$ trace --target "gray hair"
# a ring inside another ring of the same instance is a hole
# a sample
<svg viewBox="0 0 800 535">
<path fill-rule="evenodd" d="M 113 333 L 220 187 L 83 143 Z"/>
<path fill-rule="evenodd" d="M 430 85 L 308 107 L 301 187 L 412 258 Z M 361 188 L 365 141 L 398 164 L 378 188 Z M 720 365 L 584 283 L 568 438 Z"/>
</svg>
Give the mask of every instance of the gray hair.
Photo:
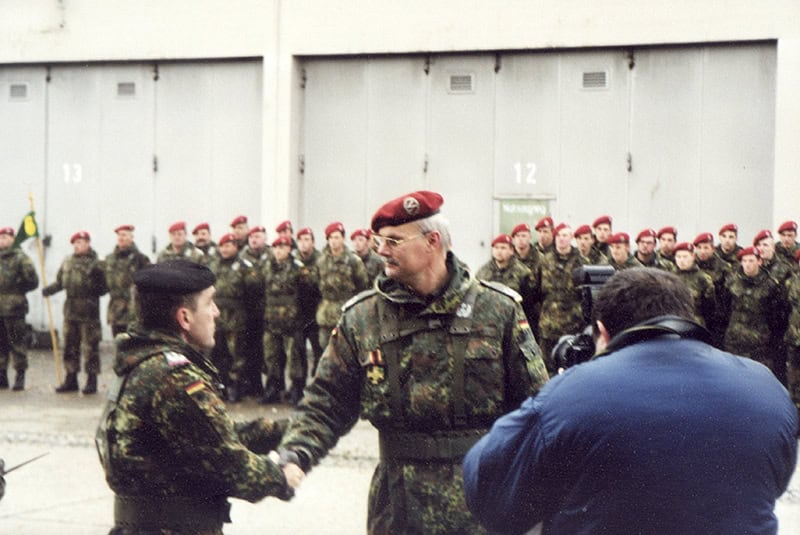
<svg viewBox="0 0 800 535">
<path fill-rule="evenodd" d="M 425 234 L 435 231 L 441 236 L 442 252 L 445 253 L 449 251 L 452 246 L 449 221 L 443 214 L 438 213 L 426 218 L 418 220 L 417 224 L 420 231 Z"/>
</svg>

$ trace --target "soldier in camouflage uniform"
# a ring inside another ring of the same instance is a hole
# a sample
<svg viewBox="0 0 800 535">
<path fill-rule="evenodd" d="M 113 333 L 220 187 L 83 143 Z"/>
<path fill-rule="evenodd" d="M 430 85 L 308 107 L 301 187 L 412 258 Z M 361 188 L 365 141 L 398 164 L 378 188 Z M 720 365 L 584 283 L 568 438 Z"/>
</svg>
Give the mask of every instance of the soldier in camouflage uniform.
<svg viewBox="0 0 800 535">
<path fill-rule="evenodd" d="M 272 243 L 273 258 L 263 266 L 263 275 L 265 294 L 264 337 L 264 365 L 267 378 L 267 383 L 262 403 L 276 403 L 285 387 L 285 368 L 288 361 L 290 379 L 292 384 L 289 394 L 289 400 L 294 406 L 299 401 L 306 383 L 308 368 L 306 359 L 301 357 L 295 346 L 300 343 L 301 334 L 298 319 L 298 298 L 300 289 L 304 283 L 303 279 L 306 272 L 302 263 L 291 256 L 291 241 L 285 237 L 280 237 Z"/>
<path fill-rule="evenodd" d="M 205 356 L 214 345 L 214 320 L 220 314 L 214 302 L 214 275 L 207 267 L 182 259 L 169 261 L 142 269 L 134 275 L 140 308 L 140 325 L 117 339 L 113 366 L 117 378 L 111 390 L 96 433 L 97 448 L 108 484 L 115 494 L 113 535 L 166 535 L 187 534 L 220 535 L 225 522 L 230 522 L 228 496 L 254 502 L 271 495 L 288 500 L 303 475 L 291 466 L 282 470 L 268 454 L 280 439 L 286 424 L 262 418 L 247 422 L 234 422 L 228 415 L 221 397 L 220 379 L 214 366 Z"/>
<path fill-rule="evenodd" d="M 105 257 L 105 276 L 110 298 L 107 310 L 107 322 L 110 326 L 114 337 L 127 330 L 129 324 L 135 322 L 135 317 L 131 304 L 131 298 L 132 274 L 151 263 L 149 258 L 139 251 L 133 239 L 134 225 L 121 225 L 114 230 L 117 236 L 117 245 L 112 253 Z"/>
<path fill-rule="evenodd" d="M 677 235 L 678 233 L 676 228 L 672 226 L 667 226 L 662 228 L 657 232 L 657 236 L 659 244 L 658 251 L 659 256 L 665 261 L 674 264 L 674 253 L 673 249 L 677 242 Z"/>
<path fill-rule="evenodd" d="M 80 370 L 80 354 L 84 352 L 84 368 L 87 374 L 87 380 L 82 392 L 86 394 L 94 394 L 97 390 L 97 375 L 100 371 L 99 344 L 101 337 L 99 298 L 108 291 L 106 282 L 104 265 L 90 245 L 90 234 L 85 231 L 79 231 L 70 238 L 75 252 L 63 262 L 56 276 L 56 282 L 42 289 L 42 295 L 47 297 L 63 290 L 67 291 L 63 310 L 64 322 L 63 328 L 64 346 L 63 356 L 65 369 L 67 374 L 63 383 L 55 389 L 57 393 L 73 392 L 78 390 L 77 374 Z"/>
<path fill-rule="evenodd" d="M 248 245 L 239 254 L 242 259 L 248 261 L 253 265 L 253 269 L 247 271 L 248 281 L 247 285 L 251 290 L 246 297 L 246 325 L 239 343 L 239 348 L 245 359 L 245 368 L 240 378 L 241 394 L 246 395 L 263 396 L 262 374 L 264 363 L 263 343 L 264 329 L 264 286 L 262 272 L 265 264 L 273 257 L 271 248 L 266 242 L 267 236 L 265 226 L 253 226 L 248 233 Z"/>
<path fill-rule="evenodd" d="M 230 225 L 232 230 L 230 231 L 234 234 L 239 250 L 243 250 L 246 247 L 248 240 L 247 236 L 249 231 L 248 221 L 247 217 L 243 215 L 239 215 L 233 219 Z"/>
<path fill-rule="evenodd" d="M 787 349 L 787 389 L 800 415 L 800 272 L 795 272 L 787 283 L 790 312 L 787 328 L 784 337 L 784 343 Z M 800 260 L 800 248 L 795 253 L 793 259 L 796 265 Z"/>
<path fill-rule="evenodd" d="M 719 243 L 716 247 L 716 252 L 718 256 L 730 266 L 733 272 L 737 271 L 739 267 L 739 263 L 737 255 L 743 248 L 737 243 L 738 235 L 738 228 L 736 224 L 729 223 L 722 226 L 718 234 L 720 239 Z"/>
<path fill-rule="evenodd" d="M 157 264 L 167 260 L 183 258 L 200 263 L 205 263 L 205 258 L 202 252 L 191 243 L 187 241 L 186 223 L 183 221 L 178 221 L 169 227 L 170 244 L 157 255 Z"/>
<path fill-rule="evenodd" d="M 297 244 L 294 238 L 293 233 L 293 228 L 292 224 L 290 220 L 285 220 L 276 225 L 275 231 L 278 237 L 285 237 L 289 239 L 293 253 L 297 248 Z"/>
<path fill-rule="evenodd" d="M 310 375 L 314 375 L 323 351 L 319 339 L 319 327 L 316 322 L 316 311 L 321 300 L 318 286 L 314 281 L 314 274 L 321 254 L 315 247 L 314 235 L 311 228 L 306 227 L 299 230 L 297 236 L 297 248 L 293 252 L 293 256 L 303 264 L 304 283 L 300 289 L 298 299 L 298 321 L 300 325 L 301 337 L 297 343 L 298 358 L 306 359 L 306 347 L 307 343 L 312 347 L 312 361 L 310 365 Z"/>
<path fill-rule="evenodd" d="M 577 333 L 585 327 L 580 289 L 574 285 L 573 270 L 590 263 L 571 243 L 573 235 L 572 230 L 567 224 L 561 223 L 556 227 L 555 250 L 545 255 L 538 273 L 535 274 L 534 295 L 542 304 L 539 322 L 540 343 L 547 370 L 551 376 L 557 373 L 557 366 L 552 357 L 552 350 L 562 335 Z"/>
<path fill-rule="evenodd" d="M 581 225 L 575 230 L 574 235 L 576 246 L 582 256 L 586 257 L 591 265 L 608 265 L 608 258 L 594 246 L 595 242 L 591 227 L 588 225 Z"/>
<path fill-rule="evenodd" d="M 607 241 L 610 255 L 607 262 L 617 271 L 627 269 L 638 267 L 643 267 L 641 263 L 630 253 L 629 235 L 624 232 L 619 232 L 610 236 Z"/>
<path fill-rule="evenodd" d="M 794 264 L 794 255 L 796 251 L 800 250 L 800 244 L 796 243 L 798 226 L 795 221 L 786 221 L 779 226 L 778 231 L 780 238 L 780 242 L 776 244 L 775 249 L 776 253 L 788 262 Z"/>
<path fill-rule="evenodd" d="M 309 471 L 361 417 L 370 421 L 380 432 L 380 459 L 370 487 L 366 533 L 428 534 L 484 532 L 465 508 L 460 464 L 464 454 L 497 418 L 537 392 L 547 377 L 537 346 L 513 291 L 472 279 L 466 267 L 449 249 L 449 227 L 438 211 L 443 199 L 434 192 L 415 192 L 386 203 L 371 220 L 380 254 L 386 259 L 386 272 L 377 279 L 375 287 L 348 302 L 314 377 L 281 444 L 281 458 Z"/>
<path fill-rule="evenodd" d="M 541 258 L 545 254 L 554 250 L 554 226 L 553 219 L 548 216 L 542 218 L 536 223 L 535 228 L 538 238 L 535 247 Z"/>
<path fill-rule="evenodd" d="M 655 251 L 657 234 L 655 230 L 649 228 L 641 231 L 636 238 L 637 249 L 633 256 L 644 267 L 660 269 L 672 272 L 676 272 L 676 267 L 674 263 L 665 260 L 661 258 L 660 254 Z"/>
<path fill-rule="evenodd" d="M 16 373 L 13 391 L 22 391 L 25 387 L 25 374 L 28 367 L 27 351 L 28 347 L 27 327 L 25 321 L 28 310 L 28 302 L 25 294 L 38 286 L 38 276 L 30 259 L 20 250 L 12 247 L 14 240 L 14 229 L 10 227 L 0 228 L 0 390 L 9 388 L 7 371 L 10 356 L 13 360 L 13 365 Z"/>
<path fill-rule="evenodd" d="M 218 245 L 212 240 L 209 223 L 204 222 L 195 226 L 192 232 L 195 247 L 203 254 L 203 264 L 211 266 L 219 256 Z"/>
<path fill-rule="evenodd" d="M 245 356 L 241 353 L 239 343 L 242 338 L 246 323 L 247 296 L 255 290 L 247 285 L 256 278 L 248 275 L 254 269 L 250 262 L 239 257 L 236 237 L 231 232 L 222 236 L 219 241 L 220 257 L 214 264 L 216 279 L 216 291 L 215 300 L 220 312 L 215 335 L 216 341 L 211 359 L 220 371 L 227 384 L 227 400 L 235 404 L 241 397 L 241 387 L 240 380 L 246 365 Z"/>
<path fill-rule="evenodd" d="M 320 289 L 321 300 L 316 313 L 316 320 L 319 327 L 319 339 L 321 348 L 327 346 L 328 339 L 333 328 L 338 321 L 342 307 L 346 301 L 360 292 L 368 288 L 368 282 L 366 270 L 363 263 L 355 254 L 348 250 L 344 243 L 345 230 L 343 224 L 339 222 L 335 222 L 328 225 L 325 230 L 327 243 L 316 266 L 316 272 L 312 277 Z"/>
<path fill-rule="evenodd" d="M 610 253 L 608 241 L 609 238 L 612 234 L 612 218 L 608 215 L 602 215 L 595 219 L 592 225 L 595 237 L 595 243 L 594 248 L 601 254 L 610 260 Z"/>
<path fill-rule="evenodd" d="M 371 235 L 369 229 L 357 229 L 349 236 L 353 247 L 353 251 L 362 261 L 366 269 L 368 281 L 368 286 L 371 287 L 378 275 L 382 274 L 384 267 L 384 262 L 381 256 L 371 249 Z"/>
<path fill-rule="evenodd" d="M 674 251 L 678 277 L 686 284 L 691 293 L 694 307 L 694 321 L 703 326 L 713 325 L 716 319 L 717 307 L 716 294 L 713 281 L 710 276 L 700 269 L 695 263 L 694 244 L 686 242 L 680 242 L 675 246 Z"/>
<path fill-rule="evenodd" d="M 774 349 L 776 344 L 785 334 L 788 304 L 784 290 L 761 266 L 758 250 L 754 247 L 746 247 L 739 252 L 741 268 L 727 283 L 725 297 L 727 303 L 725 309 L 730 311 L 730 317 L 724 339 L 725 350 L 760 362 L 770 368 L 777 378 Z"/>
<path fill-rule="evenodd" d="M 693 242 L 695 248 L 696 266 L 711 277 L 715 290 L 717 309 L 712 321 L 706 325 L 712 335 L 714 346 L 722 350 L 724 334 L 727 326 L 727 319 L 730 311 L 724 309 L 725 303 L 724 297 L 727 281 L 733 276 L 733 272 L 727 263 L 720 258 L 715 252 L 712 233 L 708 232 L 697 235 Z"/>
<path fill-rule="evenodd" d="M 536 247 L 531 245 L 531 227 L 526 223 L 519 223 L 513 229 L 511 235 L 513 241 L 516 260 L 530 270 L 532 279 L 536 272 L 537 274 L 543 256 Z M 538 326 L 540 311 L 540 303 L 531 293 L 527 302 L 523 304 L 527 319 L 536 339 L 540 338 L 538 330 Z"/>
<path fill-rule="evenodd" d="M 501 283 L 515 291 L 521 296 L 523 309 L 530 323 L 531 317 L 531 311 L 535 302 L 533 294 L 533 274 L 514 254 L 513 240 L 511 236 L 506 234 L 500 234 L 492 242 L 492 259 L 481 267 L 476 274 L 476 278 L 483 280 Z"/>
<path fill-rule="evenodd" d="M 783 285 L 797 269 L 797 265 L 792 262 L 785 260 L 783 256 L 776 254 L 775 243 L 772 233 L 767 228 L 757 233 L 753 241 L 753 245 L 758 249 L 762 264 L 762 269 L 766 270 L 776 281 Z"/>
</svg>

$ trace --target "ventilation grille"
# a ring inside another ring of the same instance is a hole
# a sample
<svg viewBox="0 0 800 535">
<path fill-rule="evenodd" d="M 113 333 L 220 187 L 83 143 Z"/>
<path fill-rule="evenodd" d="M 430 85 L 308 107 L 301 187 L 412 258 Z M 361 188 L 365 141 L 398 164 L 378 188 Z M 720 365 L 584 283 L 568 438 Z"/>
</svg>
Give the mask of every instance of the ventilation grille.
<svg viewBox="0 0 800 535">
<path fill-rule="evenodd" d="M 603 71 L 592 71 L 588 72 L 583 72 L 582 77 L 582 87 L 585 89 L 605 89 L 608 87 L 607 80 L 607 72 Z"/>
<path fill-rule="evenodd" d="M 471 74 L 452 74 L 449 76 L 448 91 L 449 93 L 458 94 L 474 93 L 474 75 L 470 73 Z"/>
<path fill-rule="evenodd" d="M 28 97 L 28 84 L 24 83 L 12 83 L 9 87 L 9 96 L 10 100 L 26 100 Z"/>
<path fill-rule="evenodd" d="M 117 97 L 134 97 L 136 93 L 136 87 L 134 82 L 119 82 L 117 85 Z"/>
</svg>

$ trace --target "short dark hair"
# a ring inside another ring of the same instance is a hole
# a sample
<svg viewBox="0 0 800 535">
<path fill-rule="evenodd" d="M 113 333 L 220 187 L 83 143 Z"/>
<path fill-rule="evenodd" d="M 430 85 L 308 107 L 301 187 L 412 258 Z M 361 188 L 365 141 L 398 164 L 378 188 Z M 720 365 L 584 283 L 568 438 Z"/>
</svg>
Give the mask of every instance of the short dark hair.
<svg viewBox="0 0 800 535">
<path fill-rule="evenodd" d="M 196 310 L 199 292 L 189 294 L 179 295 L 164 293 L 145 293 L 137 292 L 134 286 L 132 293 L 139 324 L 144 328 L 150 330 L 158 330 L 176 334 L 181 333 L 181 328 L 176 319 L 176 313 L 179 308 L 186 307 L 193 311 Z"/>
<path fill-rule="evenodd" d="M 619 271 L 600 288 L 593 305 L 592 324 L 596 334 L 596 322 L 601 321 L 611 337 L 646 320 L 663 315 L 677 316 L 689 320 L 693 320 L 693 299 L 687 286 L 677 275 L 654 268 L 634 268 Z"/>
</svg>

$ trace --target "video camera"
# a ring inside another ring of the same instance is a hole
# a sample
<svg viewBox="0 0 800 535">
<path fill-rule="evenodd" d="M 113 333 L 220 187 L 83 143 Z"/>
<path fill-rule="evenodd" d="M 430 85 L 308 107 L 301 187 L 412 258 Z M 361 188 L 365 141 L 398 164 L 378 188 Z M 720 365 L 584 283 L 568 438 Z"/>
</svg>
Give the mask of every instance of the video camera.
<svg viewBox="0 0 800 535">
<path fill-rule="evenodd" d="M 591 322 L 594 299 L 599 288 L 610 278 L 614 275 L 615 271 L 613 267 L 606 265 L 586 265 L 573 270 L 573 282 L 581 291 L 582 310 L 584 321 L 587 326 L 581 333 L 562 335 L 550 354 L 557 367 L 565 369 L 589 360 L 594 356 L 595 350 Z"/>
</svg>

